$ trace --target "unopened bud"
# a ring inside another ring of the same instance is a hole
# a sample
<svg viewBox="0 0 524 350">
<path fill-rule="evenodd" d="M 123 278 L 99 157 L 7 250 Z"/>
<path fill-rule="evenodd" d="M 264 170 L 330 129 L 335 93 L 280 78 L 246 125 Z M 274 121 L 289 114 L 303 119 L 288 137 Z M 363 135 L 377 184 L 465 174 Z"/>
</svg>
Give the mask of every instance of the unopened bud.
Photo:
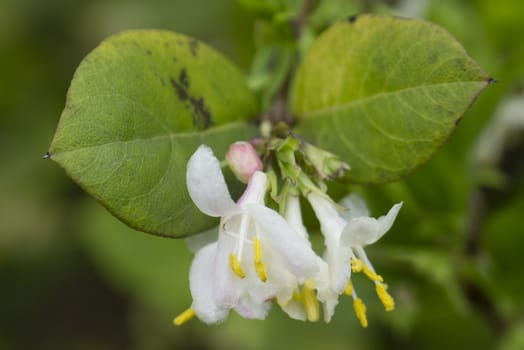
<svg viewBox="0 0 524 350">
<path fill-rule="evenodd" d="M 226 159 L 230 168 L 238 179 L 244 183 L 248 183 L 250 177 L 257 171 L 262 171 L 263 167 L 262 161 L 251 144 L 247 142 L 236 142 L 231 145 L 226 155 Z"/>
</svg>

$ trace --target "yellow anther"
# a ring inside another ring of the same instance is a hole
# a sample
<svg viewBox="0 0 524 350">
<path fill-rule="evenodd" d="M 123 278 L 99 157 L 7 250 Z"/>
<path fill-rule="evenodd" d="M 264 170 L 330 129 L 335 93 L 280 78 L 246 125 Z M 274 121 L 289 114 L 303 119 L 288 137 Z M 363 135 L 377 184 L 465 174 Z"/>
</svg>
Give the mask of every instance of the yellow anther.
<svg viewBox="0 0 524 350">
<path fill-rule="evenodd" d="M 297 287 L 293 293 L 292 298 L 295 301 L 301 301 L 302 303 L 302 296 L 300 292 Z"/>
<path fill-rule="evenodd" d="M 384 306 L 386 311 L 393 311 L 395 306 L 395 303 L 393 298 L 387 291 L 387 285 L 386 285 L 382 283 L 377 283 L 376 286 L 376 292 L 379 298 L 380 299 Z"/>
<path fill-rule="evenodd" d="M 188 308 L 174 319 L 173 322 L 173 323 L 175 326 L 179 326 L 187 322 L 192 319 L 195 315 L 195 312 L 193 308 Z"/>
<path fill-rule="evenodd" d="M 319 317 L 319 306 L 318 301 L 315 294 L 314 289 L 305 284 L 302 289 L 302 300 L 306 312 L 307 320 L 313 322 L 318 321 Z"/>
<path fill-rule="evenodd" d="M 344 290 L 344 293 L 349 296 L 351 296 L 353 292 L 353 287 L 351 281 L 348 281 L 348 282 Z"/>
<path fill-rule="evenodd" d="M 253 241 L 254 247 L 254 260 L 255 270 L 257 273 L 261 281 L 264 282 L 267 280 L 266 268 L 265 265 L 262 260 L 262 252 L 261 243 L 260 241 L 256 236 Z"/>
<path fill-rule="evenodd" d="M 242 268 L 240 264 L 240 262 L 237 258 L 235 254 L 231 253 L 229 258 L 231 258 L 229 260 L 232 271 L 240 278 L 245 278 L 245 273 Z"/>
<path fill-rule="evenodd" d="M 353 258 L 352 257 L 351 262 L 352 271 L 356 273 L 359 272 L 361 272 L 363 270 L 364 266 L 363 262 L 359 259 L 355 258 Z"/>
<path fill-rule="evenodd" d="M 355 273 L 362 272 L 370 279 L 377 282 L 383 282 L 383 278 L 379 275 L 375 273 L 372 269 L 363 263 L 363 261 L 357 258 L 352 258 L 351 261 L 351 267 L 353 272 Z"/>
<path fill-rule="evenodd" d="M 359 320 L 362 327 L 366 328 L 368 325 L 368 323 L 366 315 L 366 307 L 365 305 L 360 298 L 355 298 L 353 304 L 356 315 Z"/>
<path fill-rule="evenodd" d="M 376 282 L 383 282 L 383 277 L 377 274 L 367 266 L 365 265 L 363 265 L 363 271 L 366 276 L 370 279 Z"/>
</svg>

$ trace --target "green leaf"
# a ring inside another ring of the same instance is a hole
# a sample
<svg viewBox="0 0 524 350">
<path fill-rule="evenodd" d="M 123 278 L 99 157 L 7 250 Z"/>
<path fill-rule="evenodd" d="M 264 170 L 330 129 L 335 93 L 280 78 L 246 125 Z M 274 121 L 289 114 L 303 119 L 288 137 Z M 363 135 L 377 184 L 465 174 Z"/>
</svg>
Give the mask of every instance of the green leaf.
<svg viewBox="0 0 524 350">
<path fill-rule="evenodd" d="M 192 38 L 170 32 L 141 30 L 125 32 L 109 38 L 84 59 L 76 72 L 68 93 L 66 105 L 49 152 L 52 159 L 61 165 L 72 178 L 114 214 L 133 228 L 153 234 L 177 237 L 198 233 L 216 224 L 216 220 L 205 216 L 194 206 L 187 192 L 185 178 L 187 160 L 200 144 L 207 144 L 213 148 L 217 157 L 223 157 L 230 143 L 252 137 L 256 129 L 246 122 L 256 114 L 256 106 L 242 76 L 229 61 L 207 46 Z"/>
<path fill-rule="evenodd" d="M 462 46 L 445 30 L 428 22 L 380 16 L 362 15 L 334 25 L 319 37 L 298 69 L 292 93 L 292 108 L 299 121 L 296 131 L 307 140 L 338 155 L 352 167 L 348 174 L 348 179 L 355 182 L 382 183 L 396 180 L 408 174 L 428 160 L 444 142 L 478 94 L 492 80 L 466 53 Z"/>
</svg>

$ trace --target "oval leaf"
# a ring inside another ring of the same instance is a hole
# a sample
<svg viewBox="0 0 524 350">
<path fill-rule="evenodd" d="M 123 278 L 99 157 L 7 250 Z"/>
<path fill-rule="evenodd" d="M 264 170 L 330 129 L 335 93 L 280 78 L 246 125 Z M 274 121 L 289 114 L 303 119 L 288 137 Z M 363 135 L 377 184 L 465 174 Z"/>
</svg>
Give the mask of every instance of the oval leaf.
<svg viewBox="0 0 524 350">
<path fill-rule="evenodd" d="M 204 143 L 212 147 L 218 157 L 223 156 L 231 142 L 248 139 L 254 135 L 254 127 L 243 121 L 253 117 L 256 113 L 255 103 L 241 75 L 229 61 L 207 46 L 192 38 L 170 32 L 156 31 L 129 31 L 110 37 L 85 58 L 77 70 L 68 92 L 67 101 L 49 152 L 51 159 L 59 163 L 73 179 L 114 214 L 133 228 L 154 234 L 177 237 L 193 234 L 209 228 L 218 222 L 198 212 L 187 192 L 185 178 L 187 160 L 200 144 Z"/>
<path fill-rule="evenodd" d="M 450 134 L 463 114 L 491 79 L 466 53 L 462 46 L 445 30 L 429 22 L 370 15 L 362 15 L 334 25 L 319 37 L 300 66 L 293 86 L 292 107 L 299 121 L 296 131 L 307 140 L 338 155 L 351 166 L 352 170 L 348 173 L 349 180 L 356 182 L 382 183 L 396 180 L 409 173 L 429 159 Z"/>
</svg>

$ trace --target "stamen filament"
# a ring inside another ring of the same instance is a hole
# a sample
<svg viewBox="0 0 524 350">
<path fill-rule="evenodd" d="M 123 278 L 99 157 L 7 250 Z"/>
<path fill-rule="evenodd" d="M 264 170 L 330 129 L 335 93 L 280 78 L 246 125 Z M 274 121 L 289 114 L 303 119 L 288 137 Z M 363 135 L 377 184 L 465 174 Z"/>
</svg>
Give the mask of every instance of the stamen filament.
<svg viewBox="0 0 524 350">
<path fill-rule="evenodd" d="M 356 315 L 359 320 L 362 327 L 367 328 L 368 324 L 366 313 L 366 307 L 365 305 L 360 298 L 359 299 L 358 297 L 354 299 L 354 303 L 353 304 Z"/>
<path fill-rule="evenodd" d="M 241 260 L 243 250 L 244 240 L 245 240 L 249 222 L 249 216 L 245 214 L 243 215 L 242 216 L 241 221 L 239 229 L 239 235 L 237 243 L 237 255 Z"/>
<path fill-rule="evenodd" d="M 306 282 L 302 289 L 302 301 L 304 305 L 305 310 L 308 321 L 314 322 L 319 320 L 319 305 L 313 288 L 311 288 Z"/>
<path fill-rule="evenodd" d="M 266 267 L 262 260 L 262 250 L 261 243 L 258 237 L 254 237 L 253 241 L 254 247 L 254 260 L 255 270 L 257 273 L 259 277 L 262 282 L 266 282 L 267 278 L 266 269 Z"/>
<path fill-rule="evenodd" d="M 393 311 L 395 306 L 395 303 L 393 298 L 387 291 L 387 285 L 386 285 L 382 283 L 376 283 L 376 292 L 379 298 L 380 299 L 384 306 L 386 311 Z"/>
<path fill-rule="evenodd" d="M 173 322 L 173 323 L 175 326 L 179 326 L 187 322 L 192 319 L 195 315 L 195 312 L 193 308 L 188 308 L 174 319 Z"/>
<path fill-rule="evenodd" d="M 233 272 L 240 278 L 245 278 L 245 273 L 242 268 L 238 259 L 235 254 L 231 253 L 229 257 L 230 266 Z"/>
</svg>

